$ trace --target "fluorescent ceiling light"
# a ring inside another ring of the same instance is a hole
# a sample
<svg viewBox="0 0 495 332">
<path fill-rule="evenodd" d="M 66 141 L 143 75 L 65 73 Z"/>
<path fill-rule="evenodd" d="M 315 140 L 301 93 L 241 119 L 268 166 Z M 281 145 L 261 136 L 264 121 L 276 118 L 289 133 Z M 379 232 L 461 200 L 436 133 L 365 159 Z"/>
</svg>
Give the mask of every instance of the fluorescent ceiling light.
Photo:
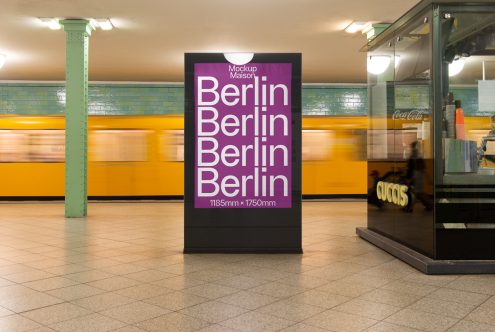
<svg viewBox="0 0 495 332">
<path fill-rule="evenodd" d="M 6 60 L 6 55 L 4 54 L 0 54 L 0 67 L 1 69 L 4 65 Z"/>
<path fill-rule="evenodd" d="M 227 61 L 235 65 L 243 65 L 248 63 L 253 59 L 254 55 L 254 53 L 253 53 L 231 52 L 233 53 L 224 53 L 224 57 L 225 57 Z"/>
<path fill-rule="evenodd" d="M 391 57 L 386 55 L 377 55 L 375 56 L 370 56 L 368 57 L 367 66 L 367 71 L 372 74 L 377 75 L 379 75 L 385 72 L 389 66 L 391 61 Z"/>
<path fill-rule="evenodd" d="M 465 64 L 465 60 L 462 58 L 460 58 L 456 60 L 449 64 L 449 77 L 452 77 L 458 75 L 463 69 Z"/>
<path fill-rule="evenodd" d="M 346 32 L 349 33 L 355 33 L 359 31 L 363 31 L 369 24 L 370 26 L 370 22 L 352 22 L 352 23 L 348 25 L 345 29 Z"/>
<path fill-rule="evenodd" d="M 95 27 L 99 27 L 102 30 L 112 30 L 113 28 L 112 20 L 111 22 L 110 19 L 106 18 L 95 18 L 97 19 L 92 19 L 91 22 Z"/>
<path fill-rule="evenodd" d="M 57 30 L 61 29 L 61 26 L 58 19 L 54 18 L 40 18 L 40 21 L 46 26 L 52 30 Z"/>
</svg>

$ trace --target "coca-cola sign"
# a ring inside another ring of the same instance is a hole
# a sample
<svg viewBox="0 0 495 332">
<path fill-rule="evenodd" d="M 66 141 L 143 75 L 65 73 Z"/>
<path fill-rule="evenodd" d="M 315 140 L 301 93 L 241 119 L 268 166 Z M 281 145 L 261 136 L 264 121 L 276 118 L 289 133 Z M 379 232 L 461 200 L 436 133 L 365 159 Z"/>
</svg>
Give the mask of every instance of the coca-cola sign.
<svg viewBox="0 0 495 332">
<path fill-rule="evenodd" d="M 430 114 L 430 110 L 426 109 L 415 109 L 413 110 L 395 110 L 392 117 L 395 120 L 414 120 L 421 121 L 425 118 L 423 117 L 428 117 Z"/>
</svg>

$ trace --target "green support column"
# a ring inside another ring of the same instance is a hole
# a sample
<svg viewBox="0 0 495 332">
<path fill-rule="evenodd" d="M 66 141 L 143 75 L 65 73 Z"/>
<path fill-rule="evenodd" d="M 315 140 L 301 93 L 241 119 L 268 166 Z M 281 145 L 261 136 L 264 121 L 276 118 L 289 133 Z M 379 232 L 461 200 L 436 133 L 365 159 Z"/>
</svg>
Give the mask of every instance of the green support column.
<svg viewBox="0 0 495 332">
<path fill-rule="evenodd" d="M 91 28 L 88 20 L 62 20 L 62 24 L 66 33 L 66 145 L 65 178 L 65 217 L 70 218 L 84 217 L 87 213 L 87 155 L 88 89 L 88 45 Z"/>
</svg>

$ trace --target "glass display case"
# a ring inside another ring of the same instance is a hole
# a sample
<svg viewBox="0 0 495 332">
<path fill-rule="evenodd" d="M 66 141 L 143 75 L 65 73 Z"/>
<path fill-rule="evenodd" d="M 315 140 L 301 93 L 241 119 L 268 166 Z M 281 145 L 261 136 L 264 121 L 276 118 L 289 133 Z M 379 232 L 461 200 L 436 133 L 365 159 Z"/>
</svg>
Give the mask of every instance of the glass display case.
<svg viewBox="0 0 495 332">
<path fill-rule="evenodd" d="M 421 2 L 366 45 L 362 50 L 367 52 L 369 97 L 368 166 L 369 175 L 368 210 L 368 231 L 392 241 L 421 256 L 436 260 L 495 260 L 495 1 L 464 2 L 453 0 L 426 0 Z"/>
<path fill-rule="evenodd" d="M 495 255 L 494 249 L 495 215 L 495 42 L 495 2 L 481 6 L 450 6 L 440 7 L 438 23 L 439 35 L 439 51 L 442 62 L 437 74 L 440 82 L 439 91 L 442 104 L 437 105 L 438 112 L 436 133 L 442 153 L 442 162 L 436 164 L 436 182 L 437 192 L 436 207 L 437 213 L 436 224 L 439 256 L 449 258 L 466 258 L 493 259 Z M 465 245 L 462 253 L 455 243 L 461 239 Z"/>
</svg>

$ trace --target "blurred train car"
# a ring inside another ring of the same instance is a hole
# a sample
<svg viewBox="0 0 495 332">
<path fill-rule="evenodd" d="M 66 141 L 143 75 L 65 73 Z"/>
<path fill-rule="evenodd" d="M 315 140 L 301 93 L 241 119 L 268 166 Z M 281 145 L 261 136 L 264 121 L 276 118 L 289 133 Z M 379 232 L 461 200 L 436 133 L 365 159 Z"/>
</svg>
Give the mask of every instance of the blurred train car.
<svg viewBox="0 0 495 332">
<path fill-rule="evenodd" d="M 332 196 L 336 197 L 363 196 L 367 193 L 366 173 L 367 173 L 366 137 L 368 121 L 366 117 L 303 117 L 302 146 L 302 182 L 303 195 L 310 196 Z"/>
<path fill-rule="evenodd" d="M 184 145 L 183 116 L 89 116 L 88 170 L 88 193 L 91 198 L 156 198 L 179 197 L 183 195 L 183 169 Z M 64 194 L 64 165 L 65 147 L 64 116 L 0 116 L 0 199 L 61 198 Z M 365 197 L 367 190 L 367 135 L 383 134 L 367 131 L 368 117 L 343 117 L 305 116 L 303 120 L 302 172 L 303 178 L 303 194 L 307 197 Z M 413 127 L 387 132 L 387 149 L 378 148 L 368 152 L 373 170 L 377 170 L 380 174 L 386 171 L 379 157 L 382 152 L 401 154 L 394 157 L 398 162 L 396 166 L 404 168 L 408 155 L 407 148 L 416 138 L 417 134 Z M 489 130 L 489 119 L 477 117 L 466 117 L 466 137 L 479 141 Z M 495 154 L 495 143 L 488 147 L 487 154 Z"/>
<path fill-rule="evenodd" d="M 155 198 L 178 197 L 183 195 L 183 116 L 89 116 L 88 151 L 88 193 L 91 198 Z M 61 198 L 64 194 L 64 171 L 65 137 L 63 116 L 0 116 L 0 199 Z M 366 137 L 367 117 L 318 117 L 303 117 L 303 144 L 302 151 L 303 195 L 316 197 L 325 196 L 362 196 L 366 194 Z"/>
</svg>

